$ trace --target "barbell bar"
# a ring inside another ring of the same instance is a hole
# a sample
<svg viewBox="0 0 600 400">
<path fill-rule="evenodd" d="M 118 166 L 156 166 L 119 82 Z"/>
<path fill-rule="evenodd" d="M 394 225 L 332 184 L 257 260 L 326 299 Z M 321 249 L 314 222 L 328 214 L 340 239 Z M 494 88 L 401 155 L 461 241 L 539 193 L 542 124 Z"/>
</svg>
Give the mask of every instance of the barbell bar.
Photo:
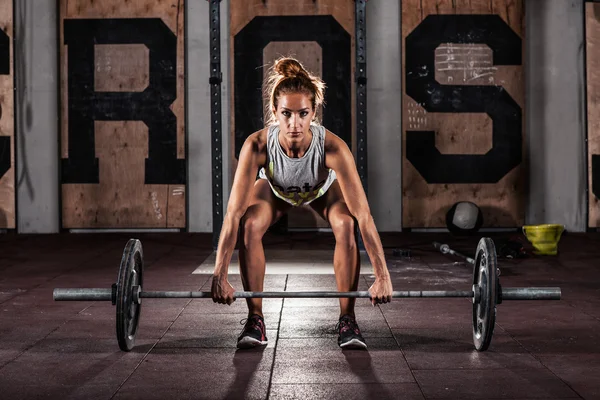
<svg viewBox="0 0 600 400">
<path fill-rule="evenodd" d="M 234 293 L 234 298 L 370 298 L 369 291 L 342 292 L 328 291 L 284 292 L 257 292 L 239 291 Z M 111 301 L 113 297 L 111 289 L 93 288 L 77 288 L 73 289 L 65 288 L 55 288 L 53 295 L 55 301 Z M 502 300 L 560 300 L 561 290 L 557 287 L 527 287 L 525 288 L 502 288 Z M 475 291 L 469 291 L 392 291 L 392 298 L 475 298 Z M 196 291 L 145 291 L 139 293 L 138 298 L 212 298 L 212 292 Z M 136 300 L 136 294 L 133 299 Z"/>
<path fill-rule="evenodd" d="M 504 300 L 561 300 L 561 289 L 557 287 L 536 287 L 502 288 L 499 281 L 499 272 L 494 242 L 489 238 L 481 238 L 478 244 L 475 258 L 470 262 L 473 266 L 472 290 L 441 291 L 393 291 L 392 298 L 471 298 L 473 306 L 472 313 L 473 339 L 476 351 L 484 351 L 489 347 L 494 330 L 497 305 Z M 101 288 L 55 288 L 53 292 L 54 301 L 111 301 L 116 307 L 116 332 L 120 350 L 129 351 L 134 347 L 141 312 L 142 298 L 212 298 L 211 292 L 193 291 L 143 291 L 144 263 L 142 245 L 138 239 L 130 239 L 125 246 L 116 283 L 109 289 Z M 366 291 L 340 292 L 331 291 L 283 292 L 261 292 L 241 291 L 233 293 L 235 298 L 370 298 L 370 293 Z"/>
<path fill-rule="evenodd" d="M 437 242 L 434 241 L 433 244 L 435 248 L 439 250 L 442 254 L 451 254 L 464 259 L 469 263 L 472 264 L 476 263 L 474 259 L 454 250 L 447 244 L 444 244 Z"/>
</svg>

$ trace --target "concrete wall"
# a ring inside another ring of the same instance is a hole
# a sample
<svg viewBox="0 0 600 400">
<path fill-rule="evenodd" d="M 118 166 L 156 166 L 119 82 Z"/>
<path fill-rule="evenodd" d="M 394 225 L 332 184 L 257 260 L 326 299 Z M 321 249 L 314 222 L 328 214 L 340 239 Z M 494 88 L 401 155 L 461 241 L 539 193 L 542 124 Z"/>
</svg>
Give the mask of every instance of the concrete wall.
<svg viewBox="0 0 600 400">
<path fill-rule="evenodd" d="M 199 232 L 212 232 L 212 168 L 210 116 L 210 87 L 208 79 L 210 75 L 209 52 L 209 3 L 205 1 L 189 1 L 187 9 L 187 52 L 188 134 L 187 138 L 188 142 L 188 223 L 190 231 Z M 223 112 L 228 109 L 226 102 L 223 106 Z M 222 6 L 221 17 L 226 17 Z M 222 56 L 227 54 L 226 49 L 222 49 Z M 227 112 L 222 116 L 226 120 Z M 223 87 L 228 86 L 225 81 Z"/>
<path fill-rule="evenodd" d="M 188 127 L 189 161 L 188 165 L 189 177 L 188 189 L 189 193 L 189 204 L 188 208 L 189 218 L 189 230 L 193 232 L 212 232 L 212 172 L 210 100 L 210 91 L 209 78 L 210 74 L 209 53 L 209 4 L 206 0 L 198 2 L 188 2 L 187 14 L 188 56 Z M 230 148 L 229 121 L 230 115 L 229 82 L 227 78 L 229 74 L 229 36 L 228 1 L 222 1 L 220 9 L 221 39 L 221 69 L 223 80 L 221 87 L 222 113 L 222 137 L 223 159 L 228 160 L 227 155 Z M 223 190 L 223 209 L 225 213 L 230 185 L 230 174 L 229 163 L 223 161 L 223 187 L 228 189 Z"/>
<path fill-rule="evenodd" d="M 526 130 L 528 149 L 526 156 L 529 164 L 529 189 L 526 213 L 526 223 L 563 223 L 569 231 L 585 231 L 587 210 L 586 199 L 586 182 L 587 158 L 585 146 L 585 121 L 586 117 L 585 98 L 585 68 L 584 59 L 585 43 L 584 20 L 584 2 L 576 0 L 526 0 L 526 7 L 526 94 Z"/>
<path fill-rule="evenodd" d="M 530 190 L 527 203 L 527 223 L 561 222 L 574 231 L 584 230 L 586 224 L 585 179 L 585 129 L 583 43 L 583 3 L 579 1 L 555 0 L 527 0 L 526 45 L 527 108 L 526 115 Z M 57 8 L 55 2 L 22 1 L 16 1 L 16 26 L 17 132 L 18 231 L 24 233 L 51 233 L 59 230 L 58 123 L 58 68 Z M 399 231 L 401 227 L 401 91 L 401 24 L 400 5 L 397 0 L 381 0 L 367 4 L 368 98 L 369 201 L 379 231 Z M 210 113 L 208 5 L 206 1 L 189 1 L 187 12 L 187 55 L 189 195 L 188 213 L 190 231 L 211 233 L 212 221 Z M 228 0 L 221 3 L 223 76 L 228 78 Z M 223 83 L 223 154 L 229 152 L 229 83 L 226 78 Z M 223 172 L 226 204 L 229 182 L 229 172 Z"/>
<path fill-rule="evenodd" d="M 46 233 L 57 232 L 59 228 L 59 146 L 58 119 L 59 115 L 58 92 L 58 54 L 57 11 L 56 2 L 28 0 L 15 1 L 15 78 L 16 100 L 15 105 L 17 129 L 16 133 L 17 183 L 17 231 L 24 233 Z"/>
<path fill-rule="evenodd" d="M 401 152 L 402 146 L 401 123 L 402 105 L 401 8 L 400 1 L 389 0 L 367 2 L 367 106 L 368 186 L 369 190 L 368 197 L 372 214 L 379 231 L 401 231 L 402 167 Z"/>
</svg>

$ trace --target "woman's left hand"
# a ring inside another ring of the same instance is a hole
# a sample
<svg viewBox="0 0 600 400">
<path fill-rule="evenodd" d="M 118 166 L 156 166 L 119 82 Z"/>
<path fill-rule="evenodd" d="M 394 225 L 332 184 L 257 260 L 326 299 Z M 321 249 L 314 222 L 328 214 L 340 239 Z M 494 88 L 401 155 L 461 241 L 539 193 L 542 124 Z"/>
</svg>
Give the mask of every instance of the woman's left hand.
<svg viewBox="0 0 600 400">
<path fill-rule="evenodd" d="M 389 277 L 385 278 L 377 278 L 373 284 L 369 289 L 371 301 L 373 305 L 387 303 L 391 302 L 393 289 Z"/>
</svg>

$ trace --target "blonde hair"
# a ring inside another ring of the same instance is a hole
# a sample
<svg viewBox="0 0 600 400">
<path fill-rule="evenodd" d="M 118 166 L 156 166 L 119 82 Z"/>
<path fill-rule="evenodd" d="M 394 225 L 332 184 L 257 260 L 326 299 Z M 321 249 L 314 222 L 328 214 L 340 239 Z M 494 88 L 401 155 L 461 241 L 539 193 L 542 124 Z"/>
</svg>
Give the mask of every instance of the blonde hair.
<svg viewBox="0 0 600 400">
<path fill-rule="evenodd" d="M 266 123 L 267 126 L 276 123 L 275 113 L 272 111 L 277 109 L 279 96 L 283 94 L 294 93 L 303 93 L 309 95 L 313 110 L 316 118 L 318 108 L 324 104 L 324 93 L 326 85 L 320 78 L 307 71 L 297 59 L 289 57 L 283 57 L 276 60 L 270 69 L 265 81 L 264 96 L 269 99 L 265 107 Z"/>
</svg>

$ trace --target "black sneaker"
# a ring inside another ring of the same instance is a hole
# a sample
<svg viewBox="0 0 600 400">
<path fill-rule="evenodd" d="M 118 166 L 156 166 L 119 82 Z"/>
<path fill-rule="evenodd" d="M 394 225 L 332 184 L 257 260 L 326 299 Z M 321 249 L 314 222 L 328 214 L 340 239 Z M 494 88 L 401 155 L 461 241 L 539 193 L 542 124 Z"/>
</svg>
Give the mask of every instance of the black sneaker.
<svg viewBox="0 0 600 400">
<path fill-rule="evenodd" d="M 253 348 L 260 345 L 267 345 L 268 341 L 266 334 L 266 329 L 263 317 L 255 314 L 247 319 L 240 321 L 241 324 L 245 324 L 244 328 L 238 338 L 237 348 L 244 349 Z"/>
<path fill-rule="evenodd" d="M 359 328 L 356 322 L 355 318 L 349 315 L 345 315 L 340 318 L 338 323 L 336 327 L 339 333 L 338 340 L 338 344 L 341 348 L 348 349 L 366 349 L 367 347 L 366 342 L 362 336 Z"/>
</svg>

